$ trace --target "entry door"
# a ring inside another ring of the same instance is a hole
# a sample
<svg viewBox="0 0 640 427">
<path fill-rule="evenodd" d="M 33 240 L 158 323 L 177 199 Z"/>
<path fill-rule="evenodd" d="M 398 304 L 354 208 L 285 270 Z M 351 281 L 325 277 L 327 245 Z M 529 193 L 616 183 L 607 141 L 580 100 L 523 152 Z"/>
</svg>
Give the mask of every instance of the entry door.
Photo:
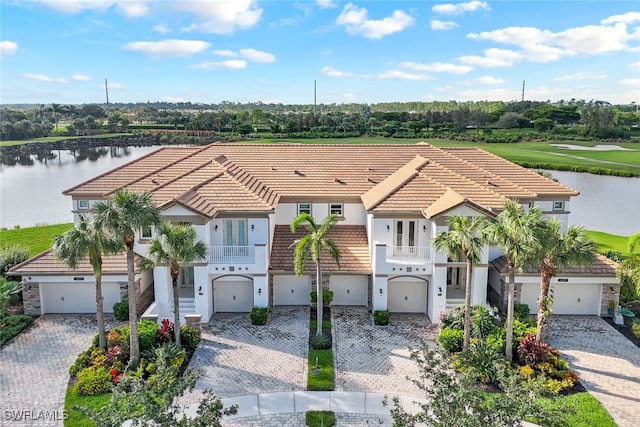
<svg viewBox="0 0 640 427">
<path fill-rule="evenodd" d="M 413 220 L 397 220 L 395 224 L 395 256 L 410 255 L 415 255 L 417 221 Z"/>
<path fill-rule="evenodd" d="M 225 229 L 225 246 L 248 246 L 247 235 L 247 219 L 225 219 L 224 223 Z"/>
</svg>

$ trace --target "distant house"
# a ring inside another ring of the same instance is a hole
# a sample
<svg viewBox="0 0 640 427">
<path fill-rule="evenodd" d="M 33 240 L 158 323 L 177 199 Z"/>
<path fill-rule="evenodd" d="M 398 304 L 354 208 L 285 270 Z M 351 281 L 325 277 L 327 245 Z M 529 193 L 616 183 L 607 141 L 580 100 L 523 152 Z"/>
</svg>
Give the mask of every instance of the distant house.
<svg viewBox="0 0 640 427">
<path fill-rule="evenodd" d="M 442 310 L 462 303 L 465 284 L 465 260 L 449 258 L 432 247 L 431 240 L 447 228 L 447 220 L 452 214 L 495 216 L 508 198 L 515 199 L 525 207 L 540 206 L 547 216 L 557 217 L 566 228 L 571 198 L 578 192 L 478 148 L 439 148 L 421 142 L 415 145 L 268 145 L 214 144 L 202 147 L 165 147 L 63 192 L 71 197 L 74 214 L 87 213 L 96 201 L 107 199 L 118 189 L 150 193 L 167 221 L 192 223 L 199 237 L 210 247 L 207 261 L 185 267 L 180 274 L 180 311 L 184 314 L 199 314 L 206 323 L 215 312 L 249 312 L 253 306 L 308 305 L 315 278 L 313 263 L 309 263 L 303 277 L 294 275 L 292 242 L 297 238 L 289 230 L 291 219 L 305 211 L 321 222 L 330 212 L 338 215 L 339 222 L 332 234 L 343 254 L 339 268 L 330 258 L 323 259 L 323 286 L 334 291 L 333 305 L 366 306 L 376 310 L 423 313 L 436 323 Z M 611 265 L 600 258 L 595 266 L 554 278 L 556 312 L 605 314 L 608 301 L 620 291 Z M 40 312 L 92 311 L 90 279 L 77 280 L 73 272 L 60 273 L 61 267 L 51 260 L 50 268 L 38 265 L 35 259 L 14 268 L 11 272 L 22 275 L 26 284 L 38 284 Z M 473 276 L 473 303 L 486 303 L 488 296 L 499 303 L 503 298 L 504 267 L 500 262 L 500 252 L 487 246 Z M 167 269 L 160 266 L 153 271 L 153 301 L 145 316 L 170 317 L 173 309 L 172 287 Z M 517 276 L 523 284 L 517 297 L 535 309 L 535 272 Z M 154 230 L 140 230 L 135 252 L 144 257 Z M 86 303 L 69 306 L 59 301 L 85 293 Z M 104 274 L 119 283 L 127 282 L 116 267 Z"/>
</svg>

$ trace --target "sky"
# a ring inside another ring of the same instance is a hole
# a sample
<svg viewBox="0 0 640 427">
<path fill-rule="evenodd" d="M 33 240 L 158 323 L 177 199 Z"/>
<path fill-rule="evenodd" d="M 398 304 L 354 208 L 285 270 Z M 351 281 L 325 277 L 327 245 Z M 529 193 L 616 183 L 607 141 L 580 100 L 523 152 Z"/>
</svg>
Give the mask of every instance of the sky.
<svg viewBox="0 0 640 427">
<path fill-rule="evenodd" d="M 0 103 L 76 104 L 105 102 L 105 82 L 107 78 L 110 102 L 191 102 L 195 103 L 246 102 L 312 104 L 316 80 L 318 103 L 368 103 L 424 101 L 513 101 L 521 99 L 524 80 L 526 100 L 602 100 L 617 104 L 640 103 L 640 1 L 505 1 L 473 1 L 454 3 L 431 1 L 372 0 L 368 1 L 305 0 L 0 0 Z"/>
</svg>

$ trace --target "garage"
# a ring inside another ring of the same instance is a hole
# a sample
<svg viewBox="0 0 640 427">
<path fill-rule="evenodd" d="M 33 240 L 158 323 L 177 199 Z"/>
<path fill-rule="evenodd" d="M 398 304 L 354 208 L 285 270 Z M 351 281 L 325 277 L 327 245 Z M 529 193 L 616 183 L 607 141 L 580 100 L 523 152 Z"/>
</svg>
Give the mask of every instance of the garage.
<svg viewBox="0 0 640 427">
<path fill-rule="evenodd" d="M 405 278 L 390 280 L 388 284 L 388 309 L 390 312 L 405 313 L 426 313 L 427 307 L 427 288 L 428 282 L 417 279 L 412 280 Z"/>
<path fill-rule="evenodd" d="M 550 293 L 553 297 L 553 314 L 594 315 L 600 315 L 600 300 L 602 293 L 602 284 L 570 283 L 555 283 L 550 285 Z M 535 314 L 539 295 L 539 284 L 526 284 L 522 286 L 521 297 L 521 302 L 528 304 L 532 314 Z"/>
<path fill-rule="evenodd" d="M 368 276 L 364 275 L 331 275 L 329 280 L 330 286 L 330 290 L 333 291 L 333 300 L 332 305 L 337 305 L 368 306 Z"/>
<path fill-rule="evenodd" d="M 311 276 L 305 275 L 301 276 L 291 275 L 273 275 L 273 305 L 310 305 L 311 280 Z"/>
<path fill-rule="evenodd" d="M 76 282 L 46 283 L 40 283 L 40 292 L 42 313 L 96 313 L 96 302 L 95 283 L 89 282 Z M 118 283 L 106 283 L 102 282 L 103 305 L 105 313 L 112 313 L 114 304 L 120 301 L 120 291 Z"/>
<path fill-rule="evenodd" d="M 246 278 L 235 278 L 229 277 L 229 278 L 214 280 L 213 285 L 213 306 L 214 312 L 250 312 L 254 306 L 253 297 L 253 281 Z"/>
</svg>

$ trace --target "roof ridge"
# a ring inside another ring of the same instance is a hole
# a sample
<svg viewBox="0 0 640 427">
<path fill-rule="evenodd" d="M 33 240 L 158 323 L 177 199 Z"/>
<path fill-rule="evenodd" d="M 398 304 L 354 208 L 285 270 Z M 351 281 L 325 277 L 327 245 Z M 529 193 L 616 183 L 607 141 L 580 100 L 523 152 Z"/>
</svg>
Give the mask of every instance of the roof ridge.
<svg viewBox="0 0 640 427">
<path fill-rule="evenodd" d="M 208 160 L 198 165 L 181 174 L 176 176 L 169 180 L 161 184 L 157 184 L 157 186 L 148 192 L 152 193 L 169 185 L 176 182 L 181 179 L 190 174 L 205 167 L 212 162 Z M 144 178 L 151 176 L 151 174 L 147 174 Z M 176 163 L 172 163 L 168 166 L 174 165 Z M 202 184 L 197 184 L 194 188 Z M 219 171 L 218 176 L 222 173 Z M 167 169 L 166 168 L 161 169 Z"/>
<path fill-rule="evenodd" d="M 239 185 L 245 192 L 264 203 L 266 206 L 273 207 L 273 200 L 276 200 L 272 196 L 273 194 L 277 194 L 264 183 L 260 178 L 252 174 L 233 161 L 228 159 L 225 156 L 224 161 L 221 165 L 226 176 Z M 235 170 L 239 171 L 239 173 L 231 173 L 231 166 Z M 266 195 L 259 194 L 264 191 Z"/>
</svg>

